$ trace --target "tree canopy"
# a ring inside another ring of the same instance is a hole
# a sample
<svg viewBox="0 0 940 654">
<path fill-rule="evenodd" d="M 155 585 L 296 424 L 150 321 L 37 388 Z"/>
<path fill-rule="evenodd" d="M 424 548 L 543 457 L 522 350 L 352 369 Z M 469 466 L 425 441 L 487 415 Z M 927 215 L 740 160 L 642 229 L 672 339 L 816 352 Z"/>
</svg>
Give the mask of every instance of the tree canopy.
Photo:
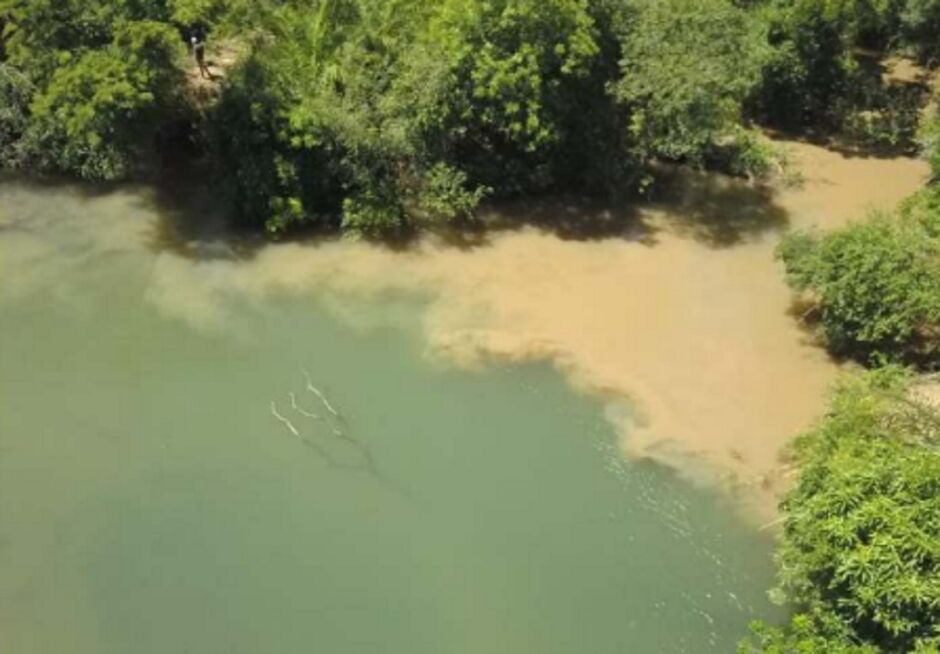
<svg viewBox="0 0 940 654">
<path fill-rule="evenodd" d="M 940 646 L 940 412 L 912 389 L 913 379 L 900 369 L 888 367 L 845 380 L 835 393 L 827 417 L 795 443 L 794 459 L 801 467 L 797 484 L 784 501 L 785 528 L 778 548 L 779 586 L 777 593 L 799 610 L 787 628 L 756 625 L 754 638 L 741 646 L 741 652 L 936 652 Z"/>
<path fill-rule="evenodd" d="M 894 214 L 876 215 L 867 220 L 827 234 L 796 233 L 788 236 L 779 249 L 791 287 L 807 295 L 828 345 L 835 353 L 859 357 L 865 362 L 874 357 L 929 363 L 937 353 L 940 318 L 940 239 L 935 231 L 938 214 L 931 210 L 928 197 L 935 197 L 936 191 L 928 190 L 921 199 L 909 202 L 904 209 Z"/>
<path fill-rule="evenodd" d="M 395 233 L 429 223 L 470 221 L 482 199 L 561 190 L 621 194 L 646 184 L 648 163 L 657 158 L 749 176 L 767 172 L 773 153 L 754 128 L 755 121 L 786 126 L 826 126 L 889 146 L 911 147 L 916 119 L 913 95 L 887 93 L 855 60 L 856 45 L 903 48 L 929 57 L 938 13 L 935 0 L 457 0 L 0 0 L 0 91 L 5 101 L 0 118 L 0 165 L 72 174 L 91 179 L 116 179 L 142 174 L 161 148 L 180 148 L 171 135 L 183 134 L 210 166 L 245 222 L 277 234 L 298 225 L 321 225 L 371 234 Z M 242 55 L 221 81 L 217 102 L 196 106 L 187 88 L 186 40 L 194 32 L 236 40 Z"/>
</svg>

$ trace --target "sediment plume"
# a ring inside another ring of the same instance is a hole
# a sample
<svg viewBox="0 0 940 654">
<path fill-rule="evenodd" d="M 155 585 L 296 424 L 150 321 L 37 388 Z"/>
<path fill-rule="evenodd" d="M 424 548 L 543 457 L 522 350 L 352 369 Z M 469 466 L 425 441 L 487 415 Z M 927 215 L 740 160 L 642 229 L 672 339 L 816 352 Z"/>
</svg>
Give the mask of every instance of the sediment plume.
<svg viewBox="0 0 940 654">
<path fill-rule="evenodd" d="M 621 212 L 564 201 L 532 203 L 505 211 L 516 227 L 493 231 L 473 247 L 458 248 L 430 237 L 402 250 L 349 241 L 265 245 L 250 258 L 202 257 L 165 247 L 152 249 L 153 215 L 140 212 L 141 189 L 126 188 L 96 199 L 96 220 L 55 213 L 15 223 L 5 218 L 0 264 L 11 270 L 0 285 L 0 304 L 37 292 L 49 292 L 102 256 L 126 258 L 129 271 L 146 260 L 144 298 L 166 316 L 184 322 L 194 330 L 247 341 L 257 337 L 255 314 L 269 310 L 267 301 L 282 295 L 309 298 L 358 330 L 402 324 L 401 314 L 380 309 L 406 299 L 409 323 L 421 331 L 430 362 L 474 370 L 492 361 L 550 361 L 579 392 L 601 399 L 628 456 L 653 458 L 705 482 L 725 484 L 746 500 L 773 508 L 775 493 L 786 480 L 778 459 L 781 448 L 824 409 L 827 390 L 840 371 L 791 314 L 791 295 L 772 253 L 781 233 L 788 228 L 833 228 L 863 216 L 868 209 L 888 209 L 924 184 L 929 167 L 918 159 L 847 156 L 803 143 L 783 143 L 805 182 L 790 188 L 769 189 L 716 176 L 682 173 L 646 206 Z M 325 408 L 312 413 L 294 399 L 295 411 L 320 414 L 335 439 L 345 435 L 338 407 L 310 380 L 308 389 Z M 0 195 L 6 216 L 30 215 L 29 197 L 8 186 Z M 69 202 L 83 202 L 78 189 L 62 191 Z M 774 518 L 772 508 L 762 516 L 761 525 Z"/>
<path fill-rule="evenodd" d="M 164 311 L 202 329 L 224 329 L 231 321 L 231 307 L 246 297 L 255 300 L 275 295 L 311 295 L 349 321 L 356 313 L 342 311 L 345 302 L 406 296 L 424 300 L 420 323 L 431 361 L 475 370 L 494 360 L 513 362 L 543 360 L 552 362 L 578 391 L 607 401 L 607 414 L 620 431 L 624 451 L 631 456 L 654 458 L 707 483 L 726 483 L 772 518 L 775 494 L 782 483 L 780 449 L 819 415 L 839 369 L 790 313 L 792 299 L 773 251 L 783 229 L 836 227 L 875 208 L 889 208 L 919 187 L 928 173 L 926 163 L 910 159 L 851 158 L 807 144 L 789 143 L 794 166 L 804 174 L 802 186 L 773 191 L 716 176 L 685 175 L 658 201 L 627 219 L 628 229 L 596 234 L 568 234 L 546 222 L 491 234 L 484 245 L 461 249 L 427 238 L 403 252 L 361 242 L 269 245 L 249 261 L 184 261 L 168 253 L 158 256 L 149 297 Z M 579 224 L 579 206 L 561 201 L 538 210 Z M 309 389 L 335 418 L 340 413 L 304 374 Z"/>
</svg>

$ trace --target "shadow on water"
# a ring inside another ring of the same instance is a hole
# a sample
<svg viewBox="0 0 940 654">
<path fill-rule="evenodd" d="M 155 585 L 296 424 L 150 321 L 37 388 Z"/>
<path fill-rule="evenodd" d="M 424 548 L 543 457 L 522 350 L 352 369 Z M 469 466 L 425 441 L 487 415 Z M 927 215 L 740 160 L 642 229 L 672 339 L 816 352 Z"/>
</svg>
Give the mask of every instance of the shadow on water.
<svg viewBox="0 0 940 654">
<path fill-rule="evenodd" d="M 479 219 L 472 224 L 422 230 L 381 241 L 387 248 L 408 250 L 426 230 L 435 233 L 441 241 L 453 247 L 470 249 L 487 245 L 494 234 L 532 226 L 565 240 L 584 241 L 619 239 L 655 246 L 658 234 L 663 228 L 711 247 L 721 248 L 747 242 L 784 229 L 789 222 L 785 211 L 774 201 L 774 188 L 722 175 L 662 164 L 655 169 L 655 182 L 649 195 L 615 201 L 572 195 L 550 195 L 493 202 L 480 210 Z M 168 251 L 193 260 L 240 260 L 252 258 L 269 240 L 263 234 L 239 224 L 224 196 L 198 175 L 173 175 L 148 185 L 73 183 L 58 178 L 36 179 L 14 178 L 16 183 L 47 187 L 70 186 L 84 197 L 95 198 L 126 188 L 143 189 L 138 201 L 159 216 L 148 238 L 147 246 L 156 252 Z M 335 230 L 312 229 L 293 235 L 293 241 L 322 242 L 341 238 Z"/>
<path fill-rule="evenodd" d="M 620 239 L 653 246 L 657 243 L 657 234 L 663 229 L 713 248 L 728 247 L 758 239 L 766 234 L 784 230 L 790 224 L 786 211 L 775 202 L 773 187 L 717 174 L 670 166 L 660 166 L 656 172 L 656 180 L 648 197 L 609 202 L 574 196 L 560 196 L 504 202 L 488 208 L 484 215 L 485 228 L 472 233 L 472 240 L 462 233 L 458 245 L 481 245 L 486 243 L 487 233 L 529 226 L 552 233 L 562 239 L 581 241 Z"/>
<path fill-rule="evenodd" d="M 523 227 L 534 227 L 551 233 L 564 240 L 586 241 L 610 239 L 621 239 L 633 241 L 642 241 L 648 237 L 649 231 L 635 202 L 609 202 L 584 196 L 558 195 L 505 201 L 488 206 L 482 213 L 484 229 L 478 232 L 484 243 L 486 233 L 511 230 Z"/>
<path fill-rule="evenodd" d="M 785 230 L 789 223 L 788 213 L 774 200 L 775 189 L 765 184 L 753 183 L 717 174 L 679 168 L 664 170 L 659 174 L 655 192 L 647 206 L 676 233 L 715 248 L 723 248 L 759 239 L 768 233 L 776 233 Z"/>
<path fill-rule="evenodd" d="M 805 143 L 832 151 L 850 159 L 892 159 L 900 157 L 916 157 L 919 150 L 916 133 L 922 117 L 932 99 L 932 90 L 937 82 L 934 64 L 925 65 L 904 57 L 885 58 L 881 51 L 854 50 L 853 56 L 858 68 L 849 105 L 813 126 L 764 127 L 768 134 L 782 140 Z"/>
<path fill-rule="evenodd" d="M 150 235 L 148 246 L 156 252 L 167 251 L 189 259 L 207 260 L 224 259 L 232 260 L 249 259 L 267 242 L 263 235 L 245 228 L 232 219 L 233 214 L 229 202 L 211 185 L 198 179 L 187 180 L 175 177 L 155 183 L 145 200 L 151 204 L 150 208 L 159 216 Z"/>
</svg>

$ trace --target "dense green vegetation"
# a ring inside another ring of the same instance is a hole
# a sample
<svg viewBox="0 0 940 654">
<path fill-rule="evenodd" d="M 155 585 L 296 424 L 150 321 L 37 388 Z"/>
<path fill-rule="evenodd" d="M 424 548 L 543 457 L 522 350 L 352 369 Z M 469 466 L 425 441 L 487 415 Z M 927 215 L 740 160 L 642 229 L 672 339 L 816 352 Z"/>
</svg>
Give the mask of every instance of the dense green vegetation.
<svg viewBox="0 0 940 654">
<path fill-rule="evenodd" d="M 743 170 L 766 163 L 753 152 L 757 141 L 743 126 L 740 105 L 757 80 L 760 56 L 747 57 L 752 73 L 743 76 L 740 55 L 757 42 L 749 16 L 721 0 L 702 3 L 679 0 L 653 4 L 567 0 L 498 2 L 447 0 L 439 3 L 373 2 L 323 4 L 311 22 L 309 10 L 286 6 L 271 14 L 271 34 L 261 40 L 225 89 L 213 121 L 214 145 L 234 168 L 235 192 L 244 215 L 263 218 L 274 231 L 305 219 L 341 216 L 344 228 L 383 233 L 421 220 L 466 220 L 482 197 L 538 192 L 550 188 L 573 188 L 603 191 L 639 180 L 644 162 L 655 156 L 698 163 L 719 155 Z"/>
<path fill-rule="evenodd" d="M 777 250 L 785 265 L 789 284 L 809 299 L 810 311 L 806 314 L 818 322 L 827 344 L 833 352 L 871 362 L 890 360 L 910 362 L 926 368 L 936 367 L 940 344 L 940 189 L 935 182 L 905 202 L 894 213 L 875 215 L 842 229 L 823 235 L 799 232 L 789 235 Z M 926 125 L 921 135 L 926 155 L 938 170 L 938 120 Z"/>
<path fill-rule="evenodd" d="M 918 140 L 934 171 L 934 180 L 890 214 L 877 214 L 828 234 L 793 233 L 778 248 L 790 285 L 804 297 L 810 309 L 803 315 L 816 324 L 831 351 L 877 367 L 838 388 L 826 419 L 795 443 L 795 463 L 801 467 L 798 482 L 782 505 L 786 525 L 778 551 L 780 584 L 778 595 L 799 609 L 788 625 L 781 628 L 758 624 L 741 652 L 791 653 L 820 651 L 858 654 L 882 652 L 940 652 L 940 413 L 910 390 L 921 381 L 885 362 L 904 362 L 923 369 L 936 369 L 940 350 L 940 189 L 936 177 L 940 169 L 940 120 L 934 118 L 921 128 Z"/>
<path fill-rule="evenodd" d="M 183 48 L 177 31 L 168 24 L 168 8 L 155 3 L 58 1 L 20 2 L 4 0 L 0 5 L 0 24 L 4 25 L 3 56 L 0 60 L 0 91 L 6 107 L 0 115 L 0 164 L 76 174 L 86 179 L 114 179 L 128 175 L 138 158 L 149 156 L 158 131 L 173 115 L 181 82 L 175 59 Z"/>
<path fill-rule="evenodd" d="M 791 286 L 811 297 L 811 312 L 818 321 L 827 343 L 834 352 L 870 361 L 874 357 L 907 360 L 929 366 L 935 359 L 940 337 L 940 239 L 936 228 L 940 225 L 940 213 L 921 207 L 937 203 L 936 191 L 926 191 L 895 215 L 877 215 L 842 230 L 820 236 L 804 233 L 789 235 L 780 248 Z"/>
<path fill-rule="evenodd" d="M 812 652 L 940 652 L 940 413 L 911 390 L 912 378 L 902 370 L 888 367 L 845 381 L 835 394 L 828 414 L 816 427 L 795 442 L 794 461 L 801 466 L 798 482 L 783 504 L 785 523 L 778 551 L 780 594 L 799 610 L 785 629 L 756 624 L 751 641 L 742 645 L 741 652 L 793 653 Z"/>
<path fill-rule="evenodd" d="M 766 174 L 775 153 L 753 128 L 755 121 L 781 126 L 835 130 L 871 145 L 904 149 L 912 143 L 920 89 L 882 85 L 880 76 L 859 65 L 856 46 L 906 49 L 924 58 L 932 57 L 940 5 L 936 0 L 702 0 L 390 0 L 120 0 L 0 0 L 0 165 L 105 180 L 125 178 L 152 169 L 159 154 L 191 152 L 202 157 L 246 223 L 277 233 L 296 225 L 323 225 L 372 234 L 396 233 L 429 222 L 469 221 L 483 198 L 563 190 L 608 194 L 630 192 L 648 183 L 647 163 L 663 159 L 717 168 L 741 175 Z M 218 97 L 207 103 L 187 85 L 186 39 L 196 27 L 216 41 L 227 37 L 243 55 L 218 83 Z"/>
<path fill-rule="evenodd" d="M 785 628 L 756 623 L 751 639 L 740 647 L 742 652 L 788 653 L 825 651 L 849 654 L 940 651 L 940 413 L 911 390 L 920 381 L 890 364 L 848 381 L 837 390 L 827 418 L 795 443 L 795 463 L 800 466 L 799 480 L 782 505 L 786 523 L 778 551 L 780 586 L 775 592 L 799 610 Z M 790 285 L 805 297 L 810 308 L 804 315 L 817 325 L 831 351 L 876 367 L 893 360 L 935 370 L 940 352 L 940 188 L 935 175 L 940 171 L 940 120 L 934 118 L 921 128 L 918 140 L 934 171 L 934 180 L 893 212 L 877 215 L 827 234 L 793 233 L 778 248 Z"/>
</svg>

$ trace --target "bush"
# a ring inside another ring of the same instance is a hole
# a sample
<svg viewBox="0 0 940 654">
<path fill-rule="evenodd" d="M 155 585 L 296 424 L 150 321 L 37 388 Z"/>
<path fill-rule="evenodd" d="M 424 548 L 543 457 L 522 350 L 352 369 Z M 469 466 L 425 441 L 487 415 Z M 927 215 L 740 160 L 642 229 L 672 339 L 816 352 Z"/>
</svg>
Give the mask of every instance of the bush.
<svg viewBox="0 0 940 654">
<path fill-rule="evenodd" d="M 926 217 L 914 218 L 909 210 L 898 215 L 880 215 L 823 236 L 800 232 L 787 236 L 778 248 L 778 255 L 784 262 L 788 283 L 812 302 L 828 346 L 836 354 L 852 356 L 868 361 L 882 357 L 932 365 L 940 339 L 940 240 L 926 228 L 932 222 Z"/>
<path fill-rule="evenodd" d="M 830 411 L 816 427 L 796 441 L 793 454 L 801 469 L 798 481 L 781 506 L 786 520 L 777 555 L 780 585 L 777 592 L 799 610 L 787 629 L 756 628 L 755 638 L 740 651 L 787 652 L 936 652 L 940 644 L 940 452 L 940 413 L 910 394 L 911 378 L 898 368 L 885 368 L 843 382 L 834 395 Z"/>
<path fill-rule="evenodd" d="M 918 57 L 925 61 L 940 55 L 940 40 L 938 36 L 940 32 L 940 0 L 906 0 L 900 13 L 900 36 L 903 42 L 911 48 Z"/>
<path fill-rule="evenodd" d="M 756 88 L 750 100 L 752 111 L 773 123 L 787 128 L 832 124 L 834 119 L 832 110 L 836 100 L 846 95 L 857 66 L 851 56 L 850 16 L 843 11 L 841 2 L 821 2 L 817 0 L 779 0 L 764 7 L 762 13 L 767 25 L 768 39 L 771 49 L 763 67 L 761 84 Z"/>
<path fill-rule="evenodd" d="M 32 105 L 32 125 L 40 151 L 34 154 L 44 162 L 43 167 L 76 173 L 87 179 L 114 179 L 125 177 L 139 156 L 139 152 L 152 144 L 147 142 L 156 132 L 158 119 L 155 108 L 166 104 L 173 93 L 173 57 L 179 38 L 170 27 L 155 22 L 135 22 L 125 26 L 116 33 L 113 44 L 106 48 L 88 51 L 69 59 L 54 73 L 46 87 L 37 93 Z"/>
<path fill-rule="evenodd" d="M 33 86 L 28 78 L 10 64 L 0 63 L 0 168 L 16 168 L 24 163 L 21 140 L 29 125 L 29 107 L 33 93 Z"/>
<path fill-rule="evenodd" d="M 922 110 L 928 94 L 927 89 L 918 85 L 906 84 L 885 85 L 879 80 L 859 79 L 855 85 L 855 90 L 843 101 L 841 132 L 843 137 L 866 148 L 884 152 L 914 154 L 917 150 L 917 137 Z"/>
<path fill-rule="evenodd" d="M 0 87 L 9 104 L 0 121 L 0 148 L 7 165 L 15 164 L 48 171 L 63 172 L 90 179 L 113 179 L 125 176 L 154 148 L 154 139 L 160 127 L 173 113 L 181 77 L 176 65 L 182 46 L 177 29 L 169 24 L 164 2 L 110 2 L 67 0 L 61 2 L 0 0 L 0 13 L 4 18 L 4 48 L 7 57 Z M 11 97 L 11 79 L 19 90 Z"/>
<path fill-rule="evenodd" d="M 475 209 L 488 192 L 486 187 L 478 187 L 470 191 L 467 187 L 467 174 L 444 163 L 438 163 L 428 171 L 419 200 L 420 207 L 429 217 L 450 221 L 470 219 Z"/>
<path fill-rule="evenodd" d="M 261 0 L 0 0 L 2 47 L 0 145 L 3 161 L 102 180 L 129 175 L 155 150 L 159 135 L 186 133 L 197 114 L 210 157 L 245 223 L 279 234 L 300 225 L 348 226 L 371 233 L 432 220 L 454 223 L 469 218 L 482 198 L 559 191 L 622 194 L 650 180 L 646 164 L 660 157 L 752 177 L 769 173 L 777 154 L 751 129 L 749 118 L 767 118 L 779 124 L 841 126 L 870 146 L 908 148 L 917 112 L 912 103 L 876 87 L 862 87 L 852 48 L 860 42 L 885 43 L 906 25 L 930 25 L 933 0 L 705 0 Z M 185 107 L 181 35 L 194 26 L 233 38 L 244 56 L 226 72 L 219 101 Z"/>
<path fill-rule="evenodd" d="M 295 2 L 271 10 L 259 27 L 260 35 L 241 69 L 232 72 L 210 122 L 220 174 L 233 181 L 235 195 L 246 220 L 276 231 L 305 222 L 330 221 L 370 233 L 427 220 L 453 221 L 468 218 L 484 196 L 502 197 L 548 190 L 599 190 L 623 188 L 652 156 L 723 166 L 741 174 L 759 174 L 768 168 L 768 150 L 741 126 L 741 102 L 758 78 L 763 35 L 760 24 L 727 0 L 712 0 L 705 6 L 685 0 L 665 0 L 654 4 L 599 0 L 441 0 L 437 2 L 350 0 L 332 3 Z"/>
<path fill-rule="evenodd" d="M 343 203 L 343 221 L 342 226 L 346 231 L 356 235 L 371 237 L 380 236 L 388 236 L 402 233 L 406 226 L 403 210 L 396 204 L 394 198 L 383 197 L 372 194 L 347 197 Z"/>
<path fill-rule="evenodd" d="M 723 141 L 734 138 L 741 123 L 741 104 L 758 82 L 765 51 L 761 26 L 750 15 L 724 0 L 664 0 L 657 2 L 640 2 L 623 18 L 621 76 L 611 87 L 616 98 L 629 108 L 629 131 L 643 154 L 699 164 Z"/>
<path fill-rule="evenodd" d="M 735 127 L 730 135 L 721 142 L 711 146 L 705 160 L 709 167 L 737 176 L 752 178 L 769 177 L 772 173 L 782 171 L 786 163 L 784 152 L 758 132 L 740 127 Z"/>
<path fill-rule="evenodd" d="M 935 183 L 940 177 L 940 117 L 935 116 L 927 120 L 921 125 L 917 134 L 917 140 L 921 150 L 922 154 L 927 160 L 930 165 Z"/>
</svg>

